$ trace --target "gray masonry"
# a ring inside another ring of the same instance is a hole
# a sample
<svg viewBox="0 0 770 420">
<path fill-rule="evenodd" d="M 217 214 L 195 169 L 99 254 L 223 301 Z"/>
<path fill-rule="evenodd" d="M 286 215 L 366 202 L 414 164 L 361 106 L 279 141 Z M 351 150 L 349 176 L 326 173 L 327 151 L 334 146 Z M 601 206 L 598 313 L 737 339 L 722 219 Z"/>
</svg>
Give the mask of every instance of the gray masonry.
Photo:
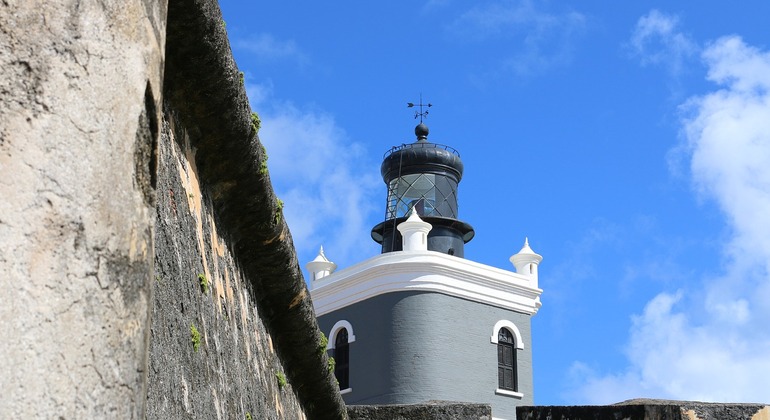
<svg viewBox="0 0 770 420">
<path fill-rule="evenodd" d="M 289 232 L 270 182 L 266 153 L 257 136 L 258 120 L 250 109 L 241 74 L 234 62 L 217 0 L 107 0 L 96 2 L 51 0 L 44 3 L 19 0 L 0 1 L 0 198 L 0 309 L 4 338 L 0 343 L 0 419 L 54 418 L 59 419 L 247 418 L 262 419 L 345 419 L 346 411 L 327 366 L 314 313 Z M 201 286 L 200 273 L 208 280 L 209 290 Z"/>
<path fill-rule="evenodd" d="M 343 395 L 346 404 L 411 404 L 434 400 L 473 402 L 491 404 L 494 417 L 514 419 L 516 405 L 533 405 L 532 362 L 530 316 L 480 303 L 438 293 L 404 291 L 377 296 L 319 317 L 319 326 L 327 335 L 339 319 L 351 322 L 355 341 L 350 344 L 350 384 L 351 392 Z M 512 321 L 521 334 L 524 349 L 517 351 L 517 361 L 520 398 L 495 394 L 497 383 L 497 346 L 490 341 L 494 326 L 500 320 Z M 329 337 L 330 342 L 334 343 L 334 337 Z"/>
<path fill-rule="evenodd" d="M 718 403 L 709 403 L 690 401 L 680 401 L 649 399 L 635 399 L 608 406 L 552 406 L 518 407 L 517 412 L 519 420 L 585 420 L 608 419 L 639 420 L 764 420 L 770 419 L 770 407 L 766 404 Z"/>
</svg>

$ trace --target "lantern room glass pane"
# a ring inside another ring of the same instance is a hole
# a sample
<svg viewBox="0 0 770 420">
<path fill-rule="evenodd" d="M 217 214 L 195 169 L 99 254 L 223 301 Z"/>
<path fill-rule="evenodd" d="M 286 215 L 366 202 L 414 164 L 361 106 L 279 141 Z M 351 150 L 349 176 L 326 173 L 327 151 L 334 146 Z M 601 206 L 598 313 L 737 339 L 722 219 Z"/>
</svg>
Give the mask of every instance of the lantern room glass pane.
<svg viewBox="0 0 770 420">
<path fill-rule="evenodd" d="M 457 183 L 452 179 L 446 176 L 431 174 L 410 174 L 392 180 L 388 186 L 388 199 L 386 213 L 386 219 L 408 216 L 412 208 L 417 208 L 419 216 L 428 216 L 457 218 L 457 202 L 456 195 Z"/>
</svg>

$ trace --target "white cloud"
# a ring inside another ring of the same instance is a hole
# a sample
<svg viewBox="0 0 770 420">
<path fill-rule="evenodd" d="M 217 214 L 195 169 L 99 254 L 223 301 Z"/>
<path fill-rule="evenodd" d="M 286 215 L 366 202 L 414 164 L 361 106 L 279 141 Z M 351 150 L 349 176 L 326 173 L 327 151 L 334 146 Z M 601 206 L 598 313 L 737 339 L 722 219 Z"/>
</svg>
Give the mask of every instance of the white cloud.
<svg viewBox="0 0 770 420">
<path fill-rule="evenodd" d="M 452 23 L 449 30 L 465 41 L 483 41 L 490 38 L 511 39 L 509 53 L 503 52 L 502 68 L 520 75 L 531 75 L 548 68 L 568 63 L 572 57 L 574 39 L 585 30 L 587 19 L 585 15 L 572 11 L 561 13 L 552 13 L 542 10 L 532 0 L 504 0 L 474 6 Z"/>
<path fill-rule="evenodd" d="M 301 66 L 306 65 L 309 61 L 308 55 L 298 47 L 293 40 L 280 40 L 276 39 L 270 34 L 259 34 L 243 38 L 238 39 L 233 42 L 234 48 L 248 52 L 262 62 L 271 61 L 292 61 Z"/>
<path fill-rule="evenodd" d="M 330 114 L 317 110 L 305 110 L 288 103 L 281 103 L 272 97 L 272 85 L 255 85 L 247 81 L 247 92 L 258 94 L 252 100 L 252 106 L 259 114 L 262 122 L 259 137 L 269 153 L 268 166 L 272 182 L 277 194 L 284 202 L 284 213 L 299 255 L 301 267 L 316 256 L 319 246 L 323 245 L 327 256 L 342 267 L 376 254 L 379 246 L 370 239 L 371 220 L 379 209 L 384 212 L 384 200 L 377 196 L 384 189 L 378 176 L 378 164 L 367 159 L 368 153 L 357 143 L 351 140 Z M 268 100 L 271 105 L 266 102 L 257 103 L 255 99 Z"/>
<path fill-rule="evenodd" d="M 665 14 L 654 9 L 638 20 L 630 41 L 627 46 L 633 56 L 638 57 L 642 65 L 652 65 L 664 67 L 673 75 L 679 75 L 682 71 L 687 60 L 694 56 L 698 50 L 698 46 L 690 37 L 679 30 L 679 17 Z"/>
<path fill-rule="evenodd" d="M 770 389 L 767 385 L 770 377 L 770 308 L 770 54 L 747 45 L 737 36 L 720 39 L 707 47 L 701 55 L 708 68 L 708 79 L 720 86 L 716 91 L 689 99 L 683 107 L 686 114 L 682 121 L 684 148 L 689 152 L 693 182 L 702 196 L 716 201 L 724 213 L 730 233 L 723 250 L 723 271 L 701 281 L 695 290 L 681 290 L 676 293 L 661 293 L 647 304 L 642 314 L 634 317 L 626 350 L 629 366 L 620 373 L 601 373 L 577 361 L 571 372 L 576 383 L 572 396 L 580 402 L 608 403 L 634 397 L 652 397 L 717 401 L 741 401 L 770 402 Z"/>
<path fill-rule="evenodd" d="M 268 80 L 260 84 L 255 84 L 248 82 L 245 84 L 247 95 L 253 108 L 254 107 L 265 102 L 273 94 L 273 84 L 272 80 Z M 251 72 L 246 72 L 245 76 L 246 80 L 250 80 L 252 76 Z"/>
</svg>

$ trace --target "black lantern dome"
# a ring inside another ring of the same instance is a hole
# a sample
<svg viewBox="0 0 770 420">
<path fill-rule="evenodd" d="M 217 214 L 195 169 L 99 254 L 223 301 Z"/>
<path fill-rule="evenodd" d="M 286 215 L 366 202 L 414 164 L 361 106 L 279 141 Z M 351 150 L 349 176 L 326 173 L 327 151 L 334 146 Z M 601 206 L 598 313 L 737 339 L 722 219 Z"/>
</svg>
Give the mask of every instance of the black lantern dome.
<svg viewBox="0 0 770 420">
<path fill-rule="evenodd" d="M 388 195 L 385 220 L 372 229 L 372 238 L 382 245 L 382 253 L 402 250 L 401 237 L 395 226 L 407 219 L 413 207 L 422 219 L 433 226 L 428 236 L 428 249 L 457 256 L 462 258 L 464 244 L 473 238 L 474 232 L 472 227 L 458 219 L 457 188 L 463 173 L 463 165 L 458 152 L 449 146 L 428 142 L 427 138 L 429 131 L 425 123 L 421 123 L 415 128 L 416 142 L 394 147 L 386 153 L 381 168 L 382 177 L 388 188 Z"/>
</svg>

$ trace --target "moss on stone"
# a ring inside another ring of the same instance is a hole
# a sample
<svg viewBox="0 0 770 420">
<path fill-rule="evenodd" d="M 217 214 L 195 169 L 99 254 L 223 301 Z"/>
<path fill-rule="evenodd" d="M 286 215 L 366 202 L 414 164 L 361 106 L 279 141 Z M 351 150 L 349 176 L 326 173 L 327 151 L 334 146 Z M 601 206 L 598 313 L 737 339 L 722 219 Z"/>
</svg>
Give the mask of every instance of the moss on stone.
<svg viewBox="0 0 770 420">
<path fill-rule="evenodd" d="M 209 289 L 209 282 L 207 278 L 203 273 L 199 273 L 198 276 L 199 283 L 201 290 L 204 294 L 207 294 Z"/>
<path fill-rule="evenodd" d="M 199 349 L 201 341 L 201 336 L 198 330 L 194 325 L 195 324 L 191 324 L 190 329 L 191 341 L 195 352 L 197 352 Z"/>
<path fill-rule="evenodd" d="M 287 384 L 287 380 L 283 372 L 280 371 L 276 373 L 276 377 L 278 382 L 278 385 L 280 389 L 284 388 Z"/>
</svg>

